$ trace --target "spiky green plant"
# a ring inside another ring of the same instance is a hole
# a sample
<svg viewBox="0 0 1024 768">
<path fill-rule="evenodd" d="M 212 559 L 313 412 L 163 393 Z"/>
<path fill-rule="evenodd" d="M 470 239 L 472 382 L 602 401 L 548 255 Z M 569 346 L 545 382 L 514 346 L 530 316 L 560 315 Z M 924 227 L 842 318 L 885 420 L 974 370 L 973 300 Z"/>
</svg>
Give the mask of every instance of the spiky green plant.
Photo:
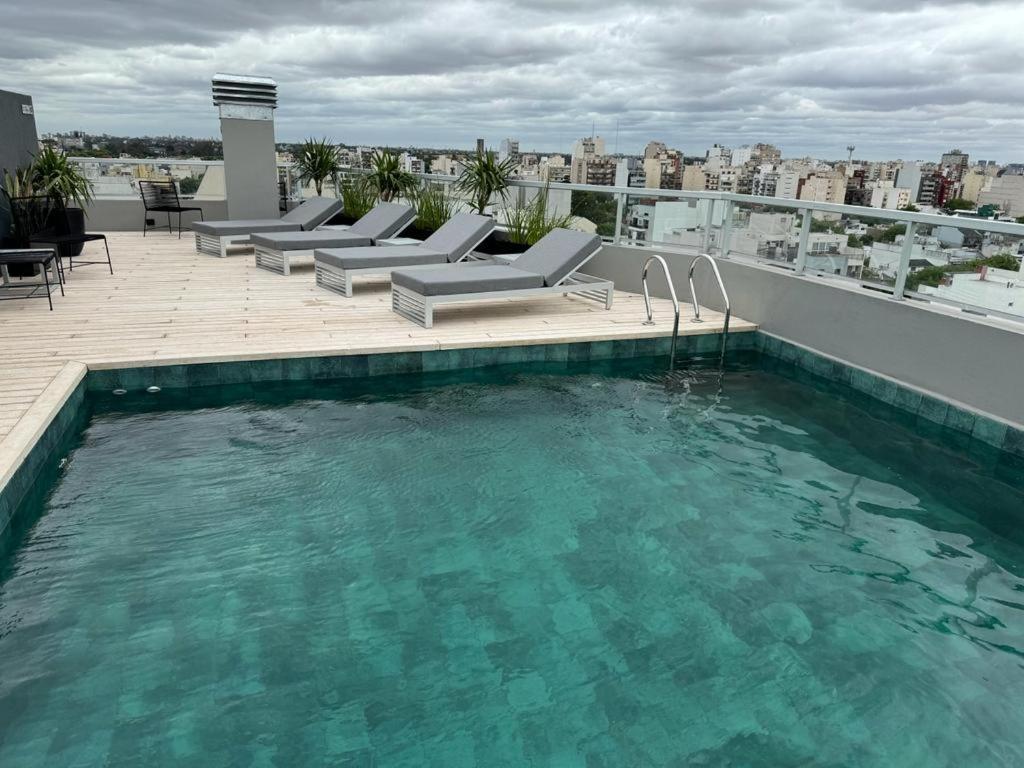
<svg viewBox="0 0 1024 768">
<path fill-rule="evenodd" d="M 548 214 L 548 188 L 546 187 L 531 200 L 505 208 L 505 214 L 508 240 L 514 243 L 529 246 L 534 244 L 555 228 L 569 228 L 574 220 L 572 215 Z"/>
<path fill-rule="evenodd" d="M 35 186 L 33 180 L 33 171 L 31 163 L 30 165 L 17 169 L 13 175 L 5 169 L 3 176 L 3 184 L 6 195 L 12 198 L 19 197 L 27 197 L 35 195 Z"/>
<path fill-rule="evenodd" d="M 300 183 L 305 184 L 312 182 L 318 196 L 322 195 L 323 183 L 328 179 L 335 181 L 342 168 L 339 155 L 339 150 L 326 137 L 318 140 L 311 138 L 307 139 L 300 147 L 295 157 L 295 166 Z"/>
<path fill-rule="evenodd" d="M 403 196 L 411 196 L 416 188 L 416 176 L 402 168 L 400 155 L 386 149 L 382 151 L 375 151 L 371 158 L 371 169 L 366 178 L 368 183 L 376 192 L 381 201 L 388 202 Z"/>
<path fill-rule="evenodd" d="M 44 147 L 34 158 L 30 166 L 31 185 L 35 194 L 46 193 L 60 199 L 65 206 L 72 202 L 83 208 L 92 200 L 92 184 L 82 173 L 79 167 L 69 160 L 66 155 L 50 147 Z"/>
<path fill-rule="evenodd" d="M 372 209 L 376 200 L 376 192 L 367 182 L 365 177 L 352 177 L 343 180 L 341 184 L 341 195 L 344 213 L 354 219 L 358 219 Z"/>
<path fill-rule="evenodd" d="M 417 228 L 428 231 L 435 231 L 451 218 L 455 211 L 456 201 L 448 188 L 444 185 L 425 182 L 414 194 L 414 199 L 417 215 L 415 223 Z"/>
<path fill-rule="evenodd" d="M 516 164 L 512 157 L 500 162 L 493 151 L 479 152 L 467 163 L 456 184 L 457 189 L 470 197 L 473 209 L 481 214 L 485 213 L 486 206 L 497 195 L 503 203 L 507 201 L 509 184 Z"/>
</svg>

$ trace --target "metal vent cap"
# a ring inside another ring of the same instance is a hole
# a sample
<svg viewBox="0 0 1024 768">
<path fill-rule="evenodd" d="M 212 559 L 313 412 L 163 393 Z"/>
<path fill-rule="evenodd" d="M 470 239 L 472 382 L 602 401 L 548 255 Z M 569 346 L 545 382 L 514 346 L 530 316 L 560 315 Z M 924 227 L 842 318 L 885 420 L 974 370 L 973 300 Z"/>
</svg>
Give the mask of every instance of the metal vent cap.
<svg viewBox="0 0 1024 768">
<path fill-rule="evenodd" d="M 265 77 L 216 73 L 212 80 L 212 87 L 213 103 L 218 106 L 226 105 L 239 106 L 259 106 L 274 109 L 277 105 L 277 85 L 273 79 Z"/>
</svg>

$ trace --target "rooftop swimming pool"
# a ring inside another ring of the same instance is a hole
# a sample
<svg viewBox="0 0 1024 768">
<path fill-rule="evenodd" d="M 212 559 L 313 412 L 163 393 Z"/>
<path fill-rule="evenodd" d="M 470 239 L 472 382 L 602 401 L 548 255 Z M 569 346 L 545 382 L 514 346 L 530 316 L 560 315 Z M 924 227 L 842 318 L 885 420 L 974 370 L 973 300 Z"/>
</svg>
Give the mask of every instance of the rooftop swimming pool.
<svg viewBox="0 0 1024 768">
<path fill-rule="evenodd" d="M 20 530 L 0 560 L 0 767 L 75 766 L 586 766 L 1003 766 L 1024 762 L 1024 474 L 1019 460 L 914 424 L 886 405 L 831 384 L 740 362 L 723 375 L 697 368 L 666 376 L 661 361 L 619 361 L 551 370 L 542 364 L 453 373 L 92 399 L 90 420 L 51 490 L 19 512 Z"/>
</svg>

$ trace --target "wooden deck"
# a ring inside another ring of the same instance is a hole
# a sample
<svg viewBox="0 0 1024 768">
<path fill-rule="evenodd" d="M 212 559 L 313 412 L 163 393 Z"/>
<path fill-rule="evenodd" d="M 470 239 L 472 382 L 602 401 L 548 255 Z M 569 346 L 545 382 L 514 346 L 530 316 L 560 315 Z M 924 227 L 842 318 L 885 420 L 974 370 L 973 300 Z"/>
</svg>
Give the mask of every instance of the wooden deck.
<svg viewBox="0 0 1024 768">
<path fill-rule="evenodd" d="M 38 432 L 39 424 L 17 426 L 32 409 L 34 422 L 48 414 L 50 401 L 62 388 L 73 387 L 86 369 L 161 364 L 507 345 L 662 336 L 671 332 L 671 304 L 655 298 L 656 326 L 644 326 L 643 296 L 618 292 L 610 312 L 589 300 L 557 296 L 457 305 L 437 310 L 434 328 L 423 329 L 392 313 L 387 281 L 356 283 L 356 295 L 350 300 L 315 287 L 311 265 L 298 264 L 288 278 L 256 268 L 251 254 L 222 259 L 195 252 L 192 237 L 177 238 L 157 231 L 144 238 L 139 233 L 113 233 L 108 236 L 115 274 L 110 276 L 105 265 L 82 266 L 67 277 L 66 296 L 55 295 L 53 313 L 44 299 L 0 302 L 0 482 L 15 450 L 20 454 L 26 447 L 8 444 L 16 431 L 20 444 Z M 705 324 L 681 327 L 681 333 L 707 333 L 721 330 L 721 315 L 704 309 Z M 734 318 L 732 330 L 751 330 L 755 326 Z M 82 258 L 102 252 L 102 246 L 92 243 Z"/>
</svg>

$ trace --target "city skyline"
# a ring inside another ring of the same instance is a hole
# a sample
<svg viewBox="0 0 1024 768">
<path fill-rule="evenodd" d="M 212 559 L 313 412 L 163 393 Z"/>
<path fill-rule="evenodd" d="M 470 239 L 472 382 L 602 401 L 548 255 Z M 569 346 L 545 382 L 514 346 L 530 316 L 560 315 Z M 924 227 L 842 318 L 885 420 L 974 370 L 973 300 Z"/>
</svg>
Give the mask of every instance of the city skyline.
<svg viewBox="0 0 1024 768">
<path fill-rule="evenodd" d="M 216 70 L 268 74 L 279 82 L 278 141 L 290 142 L 318 134 L 343 143 L 468 148 L 481 135 L 495 148 L 504 136 L 517 136 L 524 151 L 564 152 L 593 125 L 612 151 L 638 155 L 649 140 L 659 140 L 695 156 L 716 142 L 732 146 L 768 142 L 781 147 L 787 157 L 842 158 L 851 142 L 862 160 L 926 160 L 956 146 L 977 158 L 1017 162 L 1024 122 L 1011 103 L 1023 80 L 1022 56 L 1004 30 L 1024 26 L 1024 9 L 1007 2 L 913 4 L 893 13 L 881 2 L 820 5 L 776 0 L 755 10 L 736 2 L 618 6 L 564 2 L 553 5 L 526 0 L 513 4 L 331 3 L 291 8 L 285 16 L 274 3 L 181 4 L 177 18 L 148 24 L 145 13 L 125 14 L 115 2 L 80 6 L 61 0 L 43 7 L 18 7 L 8 18 L 12 42 L 1 51 L 6 87 L 33 95 L 41 132 L 81 129 L 91 133 L 217 136 L 216 113 L 209 99 L 209 80 Z M 56 13 L 75 34 L 55 41 L 52 20 Z"/>
</svg>

